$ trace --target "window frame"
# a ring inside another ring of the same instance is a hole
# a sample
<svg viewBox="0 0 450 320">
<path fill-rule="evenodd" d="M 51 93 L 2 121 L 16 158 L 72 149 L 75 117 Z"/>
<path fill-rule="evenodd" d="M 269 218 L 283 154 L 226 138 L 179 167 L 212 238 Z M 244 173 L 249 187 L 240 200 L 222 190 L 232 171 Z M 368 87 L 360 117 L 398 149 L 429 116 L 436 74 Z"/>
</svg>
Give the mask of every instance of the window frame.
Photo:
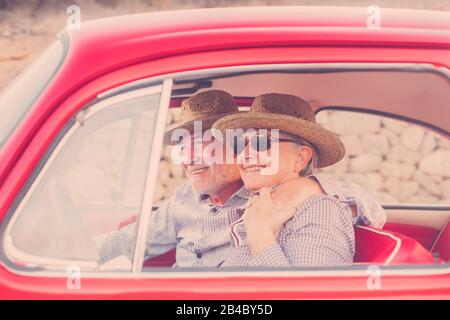
<svg viewBox="0 0 450 320">
<path fill-rule="evenodd" d="M 168 100 L 170 100 L 172 89 L 172 84 L 177 84 L 177 78 L 183 78 L 197 76 L 201 79 L 207 75 L 218 74 L 227 74 L 246 72 L 270 72 L 282 70 L 294 72 L 305 69 L 309 72 L 323 72 L 323 70 L 338 71 L 353 71 L 357 70 L 423 72 L 430 72 L 442 76 L 450 83 L 450 69 L 428 63 L 379 63 L 375 62 L 363 63 L 343 62 L 345 63 L 295 63 L 246 65 L 211 68 L 169 73 L 133 81 L 102 92 L 97 95 L 97 99 L 101 101 L 134 90 L 155 85 L 162 82 L 171 81 L 170 92 Z M 367 277 L 367 265 L 356 265 L 346 267 L 324 268 L 299 268 L 281 269 L 277 268 L 269 269 L 265 268 L 243 269 L 216 268 L 212 269 L 205 268 L 200 270 L 193 268 L 185 268 L 177 270 L 172 268 L 152 268 L 152 272 L 142 272 L 143 264 L 139 266 L 133 266 L 133 272 L 122 273 L 112 272 L 83 272 L 83 278 L 118 278 L 122 279 L 139 278 L 146 279 L 201 278 L 247 277 L 252 276 L 259 277 L 263 276 L 280 278 L 291 277 L 334 277 L 338 276 L 349 277 Z M 386 266 L 378 265 L 384 276 L 399 276 L 412 275 L 416 276 L 437 275 L 445 275 L 450 274 L 450 262 L 440 265 L 414 265 Z M 22 270 L 17 265 L 6 264 L 6 269 L 14 273 L 25 276 L 59 278 L 67 275 L 61 272 L 38 271 Z M 136 235 L 139 240 L 145 231 L 144 224 L 149 215 L 145 218 L 138 220 L 139 226 Z M 136 244 L 134 253 L 141 252 L 140 259 L 144 260 L 145 249 L 141 241 L 139 251 Z M 165 127 L 165 118 L 160 120 L 158 112 L 158 121 L 155 125 Z M 153 178 L 154 184 L 145 191 L 153 192 L 157 181 Z M 161 130 L 161 143 L 153 146 L 162 149 L 162 138 L 163 130 Z M 4 238 L 4 234 L 1 234 L 0 243 Z M 170 109 L 167 101 L 166 112 Z"/>
<path fill-rule="evenodd" d="M 160 151 L 156 157 L 154 154 L 156 144 L 162 146 L 162 135 L 158 133 L 158 124 L 162 122 L 160 117 L 166 118 L 169 105 L 169 101 L 162 96 L 170 95 L 172 84 L 172 79 L 167 79 L 163 83 L 138 89 L 133 89 L 102 99 L 93 102 L 77 112 L 66 125 L 59 138 L 48 151 L 46 156 L 42 159 L 43 163 L 38 168 L 32 181 L 6 224 L 5 230 L 2 234 L 1 242 L 3 255 L 15 266 L 14 260 L 19 259 L 32 266 L 36 265 L 39 269 L 59 271 L 61 266 L 72 265 L 76 265 L 89 270 L 94 270 L 97 272 L 105 272 L 98 269 L 99 265 L 97 261 L 57 259 L 41 257 L 26 253 L 14 246 L 11 231 L 15 223 L 22 212 L 24 207 L 55 159 L 58 157 L 66 142 L 70 140 L 72 136 L 89 118 L 118 103 L 137 98 L 159 93 L 160 94 L 159 103 L 157 110 L 157 117 L 155 121 L 155 133 L 153 137 L 153 145 L 147 166 L 147 173 L 155 170 L 150 170 L 150 166 L 155 157 L 159 161 Z M 153 192 L 150 186 L 151 180 L 147 174 L 144 187 L 144 194 L 139 217 L 152 204 L 148 204 L 148 197 L 153 198 Z M 161 143 L 155 140 L 156 135 L 160 135 Z M 31 268 L 25 267 L 26 271 Z"/>
</svg>

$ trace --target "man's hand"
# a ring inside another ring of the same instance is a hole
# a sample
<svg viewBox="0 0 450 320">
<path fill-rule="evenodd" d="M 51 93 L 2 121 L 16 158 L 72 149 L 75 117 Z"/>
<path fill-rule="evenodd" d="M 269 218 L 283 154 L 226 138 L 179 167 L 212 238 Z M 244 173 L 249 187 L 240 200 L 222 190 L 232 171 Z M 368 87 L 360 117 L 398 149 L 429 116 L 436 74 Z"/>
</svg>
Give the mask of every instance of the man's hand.
<svg viewBox="0 0 450 320">
<path fill-rule="evenodd" d="M 255 256 L 262 252 L 266 248 L 277 243 L 276 240 L 281 229 L 286 222 L 293 217 L 296 211 L 296 207 L 287 208 L 275 205 L 272 198 L 271 192 L 269 188 L 262 188 L 258 195 L 252 196 L 251 203 L 243 217 L 246 232 L 252 254 Z"/>
</svg>

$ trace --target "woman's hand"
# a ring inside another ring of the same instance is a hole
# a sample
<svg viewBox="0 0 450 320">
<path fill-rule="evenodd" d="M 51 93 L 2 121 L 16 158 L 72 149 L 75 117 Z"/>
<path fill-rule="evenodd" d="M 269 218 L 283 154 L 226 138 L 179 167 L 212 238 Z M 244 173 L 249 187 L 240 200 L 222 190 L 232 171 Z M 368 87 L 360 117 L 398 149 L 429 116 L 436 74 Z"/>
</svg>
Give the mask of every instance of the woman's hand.
<svg viewBox="0 0 450 320">
<path fill-rule="evenodd" d="M 277 243 L 276 239 L 281 229 L 286 222 L 293 217 L 296 211 L 296 207 L 287 208 L 275 205 L 272 199 L 270 188 L 262 188 L 259 194 L 252 197 L 250 206 L 248 207 L 244 216 L 243 216 L 245 228 L 249 245 L 253 255 L 255 256 L 262 252 L 266 248 Z"/>
</svg>

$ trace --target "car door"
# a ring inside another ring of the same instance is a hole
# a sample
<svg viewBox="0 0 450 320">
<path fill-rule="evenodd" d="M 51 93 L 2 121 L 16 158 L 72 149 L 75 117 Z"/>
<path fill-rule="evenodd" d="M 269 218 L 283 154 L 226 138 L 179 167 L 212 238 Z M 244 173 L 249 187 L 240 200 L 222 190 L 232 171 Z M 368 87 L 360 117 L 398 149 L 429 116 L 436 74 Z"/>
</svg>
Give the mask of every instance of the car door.
<svg viewBox="0 0 450 320">
<path fill-rule="evenodd" d="M 150 212 L 153 191 L 151 182 L 157 167 L 151 162 L 158 162 L 162 139 L 161 128 L 157 128 L 158 119 L 165 118 L 168 102 L 163 92 L 170 92 L 171 80 L 159 84 L 108 96 L 93 103 L 80 110 L 67 122 L 43 157 L 34 171 L 25 190 L 20 197 L 3 226 L 2 252 L 4 267 L 24 281 L 34 280 L 39 284 L 38 289 L 29 289 L 39 296 L 49 290 L 47 284 L 52 281 L 48 277 L 62 281 L 69 294 L 81 289 L 80 280 L 84 273 L 95 273 L 97 277 L 107 272 L 111 278 L 120 275 L 125 277 L 143 263 L 138 261 L 133 266 L 135 241 L 134 231 L 129 240 L 129 246 L 124 254 L 108 264 L 101 265 L 100 249 L 105 238 L 116 230 L 122 220 L 131 215 L 138 215 L 138 222 L 142 212 Z M 14 290 L 1 290 L 8 298 L 18 293 Z M 20 293 L 18 297 L 26 297 L 26 290 Z"/>
<path fill-rule="evenodd" d="M 33 260 L 32 266 L 11 262 L 0 267 L 0 287 L 9 297 L 72 298 L 262 298 L 372 297 L 374 292 L 367 289 L 367 281 L 373 278 L 365 266 L 354 270 L 312 271 L 307 272 L 295 270 L 274 271 L 268 270 L 247 271 L 207 270 L 198 271 L 188 270 L 155 269 L 150 273 L 140 273 L 143 251 L 133 253 L 131 267 L 122 260 L 108 270 L 100 270 L 97 265 L 80 266 L 81 262 L 92 263 L 91 257 L 81 255 L 65 257 L 45 256 L 44 259 L 54 259 L 63 261 L 51 261 L 53 270 L 45 270 Z M 127 214 L 140 212 L 139 235 L 143 234 L 150 203 L 144 201 L 152 198 L 153 190 L 150 181 L 154 181 L 158 167 L 163 130 L 166 116 L 162 110 L 167 107 L 170 96 L 170 71 L 181 70 L 187 61 L 192 69 L 202 69 L 226 65 L 231 66 L 245 66 L 258 59 L 267 63 L 284 63 L 327 60 L 331 62 L 336 60 L 335 53 L 327 49 L 281 48 L 269 49 L 222 51 L 189 56 L 169 57 L 166 61 L 154 62 L 133 66 L 111 76 L 114 81 L 106 76 L 90 83 L 90 92 L 95 92 L 96 100 L 83 97 L 69 96 L 66 101 L 77 114 L 71 120 L 79 130 L 88 125 L 93 118 L 87 108 L 87 113 L 79 112 L 79 104 L 88 107 L 114 97 L 118 98 L 122 92 L 131 93 L 144 84 L 138 83 L 133 88 L 126 86 L 115 91 L 97 95 L 107 89 L 125 82 L 150 76 L 148 87 L 153 86 L 155 81 L 161 81 L 161 76 L 168 79 L 155 93 L 161 91 L 151 153 L 148 157 L 147 181 L 141 191 L 150 197 L 143 196 L 140 204 L 128 207 L 122 202 L 125 197 L 118 194 L 128 188 L 112 189 L 102 195 L 109 200 L 110 206 L 99 207 L 90 193 L 83 188 L 77 189 L 77 197 L 68 193 L 66 180 L 78 179 L 77 169 L 72 175 L 64 172 L 57 183 L 42 191 L 49 201 L 44 203 L 60 209 L 69 204 L 77 204 L 86 217 L 91 214 L 101 216 L 98 220 L 107 219 L 109 210 L 121 215 L 121 205 Z M 405 282 L 418 295 L 433 292 L 437 295 L 448 294 L 448 288 L 442 284 L 449 281 L 448 268 L 437 273 L 425 270 L 418 276 L 410 273 L 400 275 L 394 271 L 383 276 L 383 291 L 377 291 L 378 296 L 394 296 L 405 289 Z M 348 59 L 360 60 L 370 55 L 372 61 L 379 58 L 376 52 L 364 52 L 359 55 L 359 47 L 352 50 L 341 48 L 347 54 Z M 67 123 L 64 119 L 70 112 L 66 110 L 45 123 L 55 122 L 52 129 L 60 134 L 62 142 L 67 133 L 55 123 Z M 95 179 L 79 180 L 88 184 L 93 191 L 98 184 L 100 191 L 110 182 L 103 182 L 98 172 L 86 169 Z M 28 175 L 25 169 L 32 165 L 22 160 L 14 171 L 22 178 Z M 62 202 L 51 203 L 52 194 L 65 193 Z M 120 147 L 115 156 L 122 155 L 122 167 L 126 168 L 126 155 Z M 43 128 L 35 135 L 40 138 L 51 130 Z M 51 157 L 58 144 L 58 140 L 48 154 L 39 158 Z M 398 51 L 392 51 L 387 59 L 400 56 Z M 93 160 L 84 155 L 83 164 Z M 12 206 L 10 218 L 18 211 Z M 5 219 L 2 226 L 9 226 L 11 222 Z M 143 248 L 141 239 L 135 246 Z M 4 256 L 2 261 L 9 261 L 8 256 Z M 37 157 L 30 148 L 29 153 Z M 20 202 L 25 198 L 19 195 Z M 85 246 L 92 246 L 92 241 Z M 44 158 L 43 165 L 48 162 Z M 38 167 L 37 174 L 42 171 Z M 128 176 L 123 172 L 122 177 Z"/>
</svg>

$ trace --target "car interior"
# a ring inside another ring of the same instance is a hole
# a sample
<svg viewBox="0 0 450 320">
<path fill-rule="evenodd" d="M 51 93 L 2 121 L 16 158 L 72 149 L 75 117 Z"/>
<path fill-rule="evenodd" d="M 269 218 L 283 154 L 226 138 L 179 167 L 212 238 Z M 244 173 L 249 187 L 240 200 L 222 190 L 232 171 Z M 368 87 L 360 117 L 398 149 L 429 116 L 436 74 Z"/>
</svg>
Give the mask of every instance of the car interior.
<svg viewBox="0 0 450 320">
<path fill-rule="evenodd" d="M 316 173 L 334 179 L 358 184 L 367 190 L 385 209 L 388 221 L 379 229 L 363 225 L 355 226 L 356 251 L 353 265 L 408 266 L 441 266 L 450 262 L 450 195 L 446 186 L 450 186 L 450 175 L 445 164 L 450 151 L 449 118 L 440 116 L 450 104 L 450 75 L 432 65 L 416 64 L 370 64 L 320 64 L 247 66 L 188 72 L 173 77 L 166 127 L 177 122 L 182 101 L 202 91 L 217 89 L 229 92 L 242 112 L 248 110 L 256 96 L 272 92 L 296 95 L 310 103 L 316 114 L 316 122 L 337 133 L 344 142 L 347 154 L 340 162 L 328 168 L 321 169 Z M 134 238 L 142 236 L 145 229 L 138 218 L 141 202 L 133 198 L 129 202 L 139 204 L 128 206 L 117 200 L 124 191 L 119 188 L 109 197 L 104 189 L 96 187 L 102 192 L 98 199 L 111 201 L 106 209 L 91 200 L 82 201 L 68 221 L 54 221 L 53 234 L 59 235 L 58 239 L 49 235 L 49 224 L 33 233 L 28 232 L 28 224 L 18 224 L 17 232 L 9 236 L 8 249 L 22 243 L 35 245 L 40 251 L 35 251 L 37 258 L 45 257 L 57 249 L 67 255 L 63 261 L 59 256 L 51 261 L 56 269 L 67 265 L 67 259 L 87 261 L 87 268 L 98 270 L 97 259 L 99 244 L 111 231 L 119 230 L 136 222 Z M 125 118 L 131 107 L 136 108 L 136 119 L 140 119 L 139 107 L 146 111 L 149 99 L 144 99 L 138 107 L 134 101 L 126 100 L 127 107 L 107 108 L 90 122 L 92 127 L 73 132 L 83 132 L 80 139 L 73 139 L 72 143 L 83 145 L 89 130 L 97 131 L 97 122 L 111 126 L 110 131 L 105 130 L 94 146 L 105 146 L 107 141 L 122 139 L 120 128 L 132 128 L 132 120 Z M 171 163 L 171 146 L 165 146 L 155 161 L 160 161 L 152 205 L 156 207 L 171 196 L 177 187 L 186 181 L 182 166 Z M 134 134 L 141 139 L 134 146 L 143 153 L 150 153 L 148 142 L 153 133 L 151 119 L 156 119 L 159 98 L 154 98 L 154 109 L 137 123 L 147 129 L 147 136 Z M 158 268 L 169 268 L 175 264 L 176 249 L 144 261 L 142 270 L 150 272 Z M 120 94 L 159 86 L 162 82 L 153 78 L 125 85 L 108 92 L 106 100 Z M 59 194 L 64 191 L 60 184 L 43 185 L 44 191 L 54 194 L 65 205 L 52 204 L 56 215 L 66 206 L 75 208 L 74 200 Z M 24 255 L 16 255 L 15 265 L 48 268 L 48 262 Z M 122 255 L 128 261 L 113 262 L 109 270 L 129 271 L 132 263 L 141 266 L 142 255 L 137 263 Z M 36 214 L 35 224 L 42 223 L 49 216 L 42 198 L 36 204 L 44 212 L 28 211 Z M 147 177 L 141 173 L 149 166 L 144 159 L 136 168 L 132 181 L 141 180 L 143 186 Z M 84 172 L 90 173 L 88 181 L 97 186 L 95 167 L 88 162 L 82 163 Z M 98 161 L 103 167 L 112 162 L 108 152 L 103 152 L 104 157 Z M 125 185 L 121 179 L 111 179 L 104 182 L 110 185 Z M 370 153 L 373 162 L 369 168 L 366 162 L 358 160 Z M 58 248 L 65 241 L 77 250 L 71 253 L 64 247 Z M 60 227 L 64 223 L 70 227 L 71 233 Z M 118 169 L 114 166 L 109 169 L 114 177 Z M 66 181 L 71 183 L 79 177 L 75 170 L 76 175 Z M 31 242 L 38 236 L 46 241 Z M 136 189 L 130 188 L 130 194 L 137 195 Z M 112 123 L 105 114 L 118 121 Z M 86 189 L 89 196 L 94 192 L 90 189 Z M 77 241 L 66 241 L 68 236 Z M 111 216 L 111 207 L 117 214 Z M 93 160 L 89 152 L 86 159 Z M 65 162 L 60 159 L 63 170 Z M 66 190 L 66 196 L 73 194 Z M 73 158 L 70 152 L 69 161 Z"/>
<path fill-rule="evenodd" d="M 443 139 L 448 139 L 449 120 L 439 116 L 445 106 L 450 105 L 449 77 L 428 66 L 386 66 L 385 68 L 365 66 L 355 69 L 347 69 L 321 65 L 299 70 L 268 72 L 259 71 L 239 72 L 210 76 L 175 79 L 169 108 L 176 111 L 182 100 L 193 94 L 210 89 L 221 89 L 231 93 L 242 111 L 249 107 L 254 97 L 260 94 L 271 92 L 277 92 L 297 95 L 308 101 L 319 115 L 323 110 L 341 110 L 388 117 L 423 127 L 433 131 Z M 407 264 L 442 264 L 450 261 L 450 206 L 441 202 L 437 204 L 382 203 L 388 218 L 382 230 L 364 226 L 355 226 L 356 252 L 354 259 L 355 265 L 362 264 L 394 265 Z M 175 249 L 162 255 L 149 259 L 144 264 L 144 268 L 172 266 L 175 260 Z"/>
</svg>

